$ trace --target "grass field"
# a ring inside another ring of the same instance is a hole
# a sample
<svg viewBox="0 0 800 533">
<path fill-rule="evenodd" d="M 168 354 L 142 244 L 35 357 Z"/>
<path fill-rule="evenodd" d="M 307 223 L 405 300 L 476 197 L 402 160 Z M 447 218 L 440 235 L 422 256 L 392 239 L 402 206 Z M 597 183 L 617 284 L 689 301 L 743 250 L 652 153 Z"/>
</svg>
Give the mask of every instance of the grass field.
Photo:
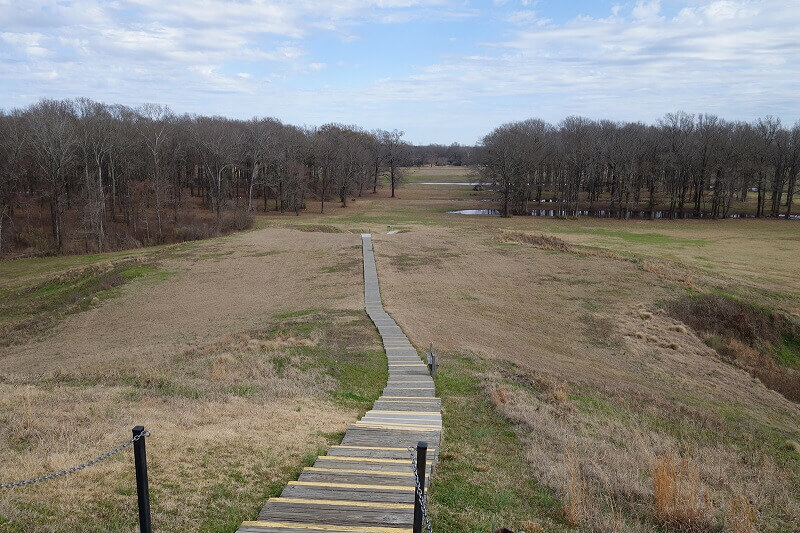
<svg viewBox="0 0 800 533">
<path fill-rule="evenodd" d="M 444 358 L 436 386 L 443 399 L 445 434 L 440 464 L 430 492 L 436 531 L 484 531 L 504 525 L 520 530 L 693 531 L 793 531 L 800 522 L 800 408 L 725 353 L 759 353 L 790 377 L 800 350 L 790 330 L 772 331 L 786 342 L 746 345 L 709 327 L 692 328 L 670 311 L 680 299 L 718 296 L 766 316 L 800 318 L 800 224 L 795 221 L 625 221 L 601 219 L 504 218 L 445 214 L 447 210 L 489 206 L 487 194 L 466 186 L 418 184 L 424 181 L 472 181 L 460 168 L 410 170 L 407 183 L 392 200 L 385 189 L 341 207 L 329 202 L 323 215 L 313 203 L 303 215 L 262 215 L 254 231 L 187 245 L 89 257 L 48 258 L 0 263 L 0 480 L 22 478 L 77 463 L 123 439 L 136 422 L 152 429 L 154 521 L 166 530 L 184 530 L 190 515 L 209 531 L 232 531 L 239 520 L 253 517 L 263 499 L 297 471 L 306 457 L 331 443 L 380 390 L 385 370 L 377 336 L 362 314 L 359 232 L 373 232 L 384 305 L 420 349 L 432 342 Z M 131 530 L 136 522 L 130 465 L 127 457 L 39 488 L 0 493 L 0 522 L 7 530 L 46 529 L 55 516 L 74 512 L 74 520 L 49 528 L 81 530 L 81 524 L 108 524 L 111 530 Z"/>
</svg>

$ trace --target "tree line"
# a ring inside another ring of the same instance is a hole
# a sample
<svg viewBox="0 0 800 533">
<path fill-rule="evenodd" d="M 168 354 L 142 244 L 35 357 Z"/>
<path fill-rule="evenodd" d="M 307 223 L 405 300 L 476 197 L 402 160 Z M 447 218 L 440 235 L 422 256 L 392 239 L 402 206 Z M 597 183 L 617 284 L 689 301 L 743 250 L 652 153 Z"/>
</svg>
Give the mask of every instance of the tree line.
<svg viewBox="0 0 800 533">
<path fill-rule="evenodd" d="M 86 250 L 100 251 L 140 244 L 158 244 L 174 238 L 179 225 L 196 204 L 206 212 L 206 218 L 218 227 L 230 213 L 246 213 L 256 210 L 301 211 L 309 199 L 318 200 L 323 211 L 326 201 L 335 200 L 346 206 L 349 198 L 378 190 L 379 178 L 386 173 L 393 195 L 411 150 L 401 131 L 367 131 L 358 127 L 335 124 L 303 129 L 269 117 L 238 120 L 215 116 L 178 115 L 162 105 L 148 104 L 135 108 L 82 99 L 43 100 L 28 107 L 0 113 L 0 253 L 23 238 L 19 228 L 34 207 L 47 212 L 48 244 L 52 251 L 61 252 L 67 241 L 81 241 Z"/>
<path fill-rule="evenodd" d="M 755 195 L 754 216 L 791 216 L 800 168 L 800 122 L 789 128 L 783 127 L 779 119 L 769 116 L 752 122 L 728 121 L 711 114 L 692 115 L 682 111 L 667 114 L 653 125 L 569 117 L 556 126 L 538 119 L 508 123 L 496 128 L 482 139 L 481 161 L 484 180 L 498 193 L 501 215 L 528 213 L 533 202 L 542 202 L 544 193 L 565 213 L 600 207 L 614 211 L 623 219 L 633 209 L 649 211 L 651 218 L 661 209 L 667 217 L 700 216 L 724 219 L 732 214 L 733 201 L 746 202 Z"/>
</svg>

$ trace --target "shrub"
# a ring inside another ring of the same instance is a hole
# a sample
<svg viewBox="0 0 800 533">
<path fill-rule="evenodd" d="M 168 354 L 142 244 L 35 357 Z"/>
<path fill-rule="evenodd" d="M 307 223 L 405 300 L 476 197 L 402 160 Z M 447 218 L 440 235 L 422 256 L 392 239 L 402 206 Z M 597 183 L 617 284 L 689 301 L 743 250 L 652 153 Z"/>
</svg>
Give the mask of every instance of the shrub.
<svg viewBox="0 0 800 533">
<path fill-rule="evenodd" d="M 254 223 L 254 218 L 250 213 L 244 210 L 237 210 L 232 213 L 224 215 L 220 223 L 219 229 L 221 233 L 228 233 L 234 231 L 242 231 L 251 228 Z"/>
<path fill-rule="evenodd" d="M 16 246 L 26 248 L 32 248 L 39 253 L 46 253 L 52 251 L 53 245 L 50 237 L 43 227 L 31 227 L 23 230 L 15 236 Z"/>
<path fill-rule="evenodd" d="M 179 242 L 199 240 L 212 237 L 216 233 L 212 227 L 205 223 L 202 224 L 192 223 L 187 225 L 182 226 L 175 228 L 175 238 Z"/>
</svg>

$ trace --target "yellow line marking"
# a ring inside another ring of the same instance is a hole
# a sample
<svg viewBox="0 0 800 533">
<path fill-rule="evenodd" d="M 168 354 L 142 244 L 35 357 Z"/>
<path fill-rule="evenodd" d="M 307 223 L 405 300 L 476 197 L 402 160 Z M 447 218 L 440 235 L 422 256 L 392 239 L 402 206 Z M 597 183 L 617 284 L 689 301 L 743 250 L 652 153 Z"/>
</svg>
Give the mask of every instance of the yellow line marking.
<svg viewBox="0 0 800 533">
<path fill-rule="evenodd" d="M 428 411 L 404 411 L 382 410 L 374 410 L 374 409 L 367 412 L 367 416 L 371 413 L 390 414 L 402 414 L 407 415 L 412 414 L 421 415 L 436 416 L 441 417 L 441 413 L 434 411 L 426 412 Z"/>
<path fill-rule="evenodd" d="M 380 399 L 376 401 L 381 401 L 387 403 L 396 403 L 413 405 L 428 406 L 435 408 L 437 404 L 430 404 L 432 403 L 417 400 L 413 400 L 409 401 L 397 399 Z M 437 400 L 440 398 L 434 397 L 428 397 L 433 400 Z M 432 410 L 431 413 L 438 413 L 438 410 Z"/>
<path fill-rule="evenodd" d="M 381 447 L 361 446 L 339 445 L 334 445 L 329 448 L 341 448 L 352 449 L 375 450 L 400 451 L 407 451 L 407 448 L 403 447 Z M 436 450 L 432 447 L 429 447 L 428 450 Z"/>
<path fill-rule="evenodd" d="M 333 488 L 363 489 L 376 490 L 401 491 L 415 491 L 415 486 L 374 485 L 362 484 L 340 483 L 319 482 L 307 481 L 290 481 L 287 485 L 306 486 L 315 486 Z"/>
<path fill-rule="evenodd" d="M 406 450 L 406 448 L 400 447 L 380 447 L 362 446 L 340 445 L 334 445 L 329 448 L 339 448 L 356 449 L 379 450 L 394 450 L 392 451 Z"/>
<path fill-rule="evenodd" d="M 356 423 L 355 427 L 363 429 L 385 429 L 390 430 L 413 431 L 430 432 L 441 431 L 441 426 L 404 425 L 391 425 L 372 423 L 374 424 L 360 424 Z"/>
<path fill-rule="evenodd" d="M 405 418 L 363 418 L 360 422 L 367 424 L 378 424 L 401 425 L 424 426 L 441 426 L 441 420 L 433 419 L 426 419 L 410 417 Z"/>
<path fill-rule="evenodd" d="M 244 521 L 241 526 L 252 527 L 277 528 L 296 529 L 304 529 L 320 531 L 340 531 L 370 533 L 411 533 L 413 529 L 407 528 L 376 527 L 374 526 L 347 526 L 339 525 L 317 524 L 310 523 L 308 524 L 288 522 L 260 521 Z"/>
<path fill-rule="evenodd" d="M 418 421 L 414 420 L 404 421 L 392 421 L 370 420 L 364 420 L 355 422 L 356 425 L 362 425 L 394 427 L 423 427 L 428 429 L 433 428 L 441 428 L 441 421 L 431 421 L 431 423 L 423 423 L 426 421 Z"/>
<path fill-rule="evenodd" d="M 379 401 L 382 399 L 397 399 L 416 400 L 420 399 L 425 400 L 439 400 L 439 398 L 435 397 L 426 397 L 428 396 L 423 397 L 401 396 L 382 396 L 377 400 Z"/>
<path fill-rule="evenodd" d="M 361 457 L 337 456 L 321 456 L 317 459 L 327 459 L 343 461 L 354 462 L 361 462 L 384 463 L 391 463 L 410 464 L 408 460 L 400 459 L 377 458 Z"/>
<path fill-rule="evenodd" d="M 441 417 L 428 417 L 417 415 L 412 415 L 388 414 L 377 413 L 373 414 L 367 414 L 359 421 L 367 421 L 371 420 L 378 421 L 384 421 L 388 423 L 399 423 L 405 421 L 418 421 L 426 423 L 441 423 Z"/>
<path fill-rule="evenodd" d="M 315 473 L 335 473 L 358 474 L 380 475 L 395 476 L 400 476 L 404 477 L 408 476 L 413 477 L 413 472 L 392 472 L 368 470 L 348 469 L 341 469 L 321 467 L 306 467 L 303 472 L 308 471 Z"/>
<path fill-rule="evenodd" d="M 346 506 L 376 508 L 405 509 L 413 509 L 414 504 L 396 503 L 384 503 L 356 501 L 338 500 L 309 499 L 297 498 L 289 498 L 281 497 L 279 498 L 271 498 L 267 501 L 274 502 L 278 502 L 308 505 L 321 505 Z"/>
</svg>

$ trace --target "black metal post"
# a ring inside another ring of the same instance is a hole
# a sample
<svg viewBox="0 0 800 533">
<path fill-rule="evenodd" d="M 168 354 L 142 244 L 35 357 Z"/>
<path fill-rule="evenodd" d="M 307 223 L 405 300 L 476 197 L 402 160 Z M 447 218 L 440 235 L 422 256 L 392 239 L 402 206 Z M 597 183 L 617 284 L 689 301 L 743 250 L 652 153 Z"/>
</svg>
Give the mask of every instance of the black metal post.
<svg viewBox="0 0 800 533">
<path fill-rule="evenodd" d="M 151 520 L 146 455 L 145 436 L 141 434 L 145 431 L 144 426 L 135 426 L 132 431 L 134 437 L 140 436 L 140 438 L 133 444 L 136 476 L 138 502 L 139 520 L 141 533 L 152 533 Z"/>
<path fill-rule="evenodd" d="M 425 485 L 426 461 L 427 449 L 428 445 L 425 441 L 419 441 L 417 447 L 417 455 L 416 459 L 418 476 L 421 491 L 424 497 Z M 414 516 L 413 523 L 413 533 L 422 533 L 422 524 L 423 518 L 420 497 L 420 493 L 415 490 Z"/>
</svg>

